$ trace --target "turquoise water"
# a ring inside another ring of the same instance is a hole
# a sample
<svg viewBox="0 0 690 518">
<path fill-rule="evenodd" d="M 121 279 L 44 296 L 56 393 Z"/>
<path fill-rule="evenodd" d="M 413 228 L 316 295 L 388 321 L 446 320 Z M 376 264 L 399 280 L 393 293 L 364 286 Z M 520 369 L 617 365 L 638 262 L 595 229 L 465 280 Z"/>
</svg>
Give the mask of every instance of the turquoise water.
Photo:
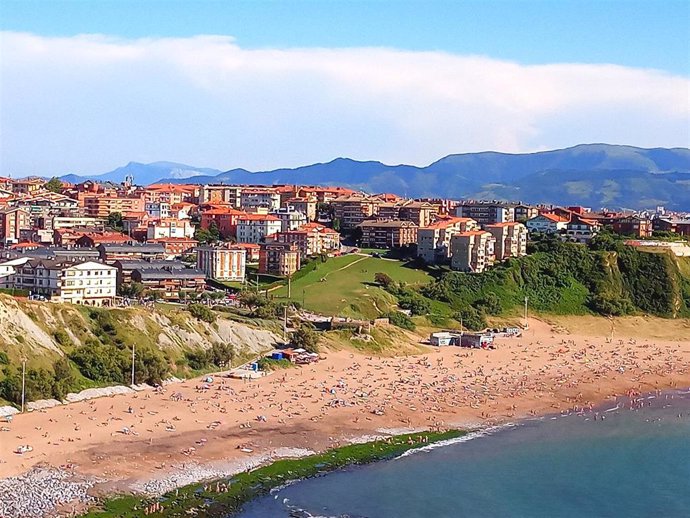
<svg viewBox="0 0 690 518">
<path fill-rule="evenodd" d="M 404 518 L 430 517 L 519 518 L 561 517 L 690 518 L 690 394 L 674 393 L 645 400 L 641 409 L 629 410 L 629 403 L 621 401 L 617 410 L 600 409 L 596 422 L 593 413 L 529 421 L 462 442 L 363 467 L 357 467 L 293 484 L 247 505 L 240 518 L 265 518 L 321 516 L 330 517 Z"/>
</svg>

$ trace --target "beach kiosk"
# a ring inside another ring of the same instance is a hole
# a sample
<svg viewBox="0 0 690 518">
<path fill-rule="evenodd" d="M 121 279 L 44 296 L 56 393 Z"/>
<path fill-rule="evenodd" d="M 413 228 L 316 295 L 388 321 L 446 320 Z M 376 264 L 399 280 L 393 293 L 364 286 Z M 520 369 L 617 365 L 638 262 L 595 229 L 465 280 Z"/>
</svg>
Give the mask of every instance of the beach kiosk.
<svg viewBox="0 0 690 518">
<path fill-rule="evenodd" d="M 430 344 L 433 346 L 447 346 L 452 345 L 455 334 L 448 332 L 435 332 L 430 335 Z"/>
</svg>

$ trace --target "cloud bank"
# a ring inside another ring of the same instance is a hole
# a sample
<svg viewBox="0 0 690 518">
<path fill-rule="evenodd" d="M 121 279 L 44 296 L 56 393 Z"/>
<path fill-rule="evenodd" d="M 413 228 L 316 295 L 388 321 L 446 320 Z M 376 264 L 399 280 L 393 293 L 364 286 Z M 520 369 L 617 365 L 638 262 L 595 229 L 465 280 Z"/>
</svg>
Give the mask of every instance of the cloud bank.
<svg viewBox="0 0 690 518">
<path fill-rule="evenodd" d="M 340 156 L 424 165 L 450 153 L 489 150 L 527 152 L 591 142 L 621 143 L 649 147 L 690 146 L 690 79 L 658 71 L 597 64 L 524 65 L 485 57 L 379 48 L 243 49 L 229 36 L 124 40 L 98 35 L 53 38 L 23 33 L 3 32 L 0 37 L 0 174 L 103 173 L 129 160 L 146 162 L 168 160 L 223 169 L 242 166 L 255 170 L 307 164 Z"/>
</svg>

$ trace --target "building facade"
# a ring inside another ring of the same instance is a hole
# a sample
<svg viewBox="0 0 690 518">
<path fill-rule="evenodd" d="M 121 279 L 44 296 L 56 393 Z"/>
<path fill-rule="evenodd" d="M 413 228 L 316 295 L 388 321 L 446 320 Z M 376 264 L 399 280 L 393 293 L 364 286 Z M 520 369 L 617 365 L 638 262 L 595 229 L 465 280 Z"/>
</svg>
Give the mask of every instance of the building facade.
<svg viewBox="0 0 690 518">
<path fill-rule="evenodd" d="M 197 248 L 197 268 L 205 273 L 208 278 L 221 281 L 233 281 L 240 282 L 245 279 L 246 255 L 246 250 L 242 248 L 203 246 Z"/>
<path fill-rule="evenodd" d="M 417 242 L 417 236 L 418 226 L 411 221 L 393 220 L 368 220 L 363 222 L 359 226 L 362 231 L 362 236 L 361 243 L 363 247 L 388 249 L 400 247 Z"/>
<path fill-rule="evenodd" d="M 453 234 L 451 241 L 451 267 L 455 270 L 470 272 L 480 273 L 484 271 L 489 267 L 493 265 L 495 258 L 495 239 L 490 232 L 479 230 Z"/>
<path fill-rule="evenodd" d="M 259 255 L 259 273 L 286 277 L 295 273 L 300 267 L 300 252 L 296 244 L 290 243 L 285 243 L 271 242 L 269 243 L 261 243 Z"/>
<path fill-rule="evenodd" d="M 495 258 L 499 261 L 512 257 L 520 257 L 526 255 L 527 251 L 528 230 L 523 224 L 516 222 L 510 223 L 500 223 L 484 226 L 484 230 L 492 234 L 495 240 Z"/>
<path fill-rule="evenodd" d="M 452 234 L 474 230 L 480 228 L 475 220 L 468 218 L 463 218 L 453 217 L 440 220 L 426 227 L 419 228 L 417 232 L 417 255 L 423 259 L 427 264 L 439 264 L 449 262 L 451 255 L 451 238 Z"/>
</svg>

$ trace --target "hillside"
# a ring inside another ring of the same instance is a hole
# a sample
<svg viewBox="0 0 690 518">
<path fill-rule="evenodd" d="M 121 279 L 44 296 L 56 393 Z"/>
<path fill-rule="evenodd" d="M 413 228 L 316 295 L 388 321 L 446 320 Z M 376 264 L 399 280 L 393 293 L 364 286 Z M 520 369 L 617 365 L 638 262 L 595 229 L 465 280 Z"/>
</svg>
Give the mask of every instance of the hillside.
<svg viewBox="0 0 690 518">
<path fill-rule="evenodd" d="M 522 313 L 524 298 L 528 297 L 529 311 L 544 314 L 569 315 L 595 315 L 614 316 L 646 314 L 669 318 L 690 317 L 690 258 L 680 258 L 665 252 L 655 253 L 638 251 L 619 242 L 607 243 L 593 249 L 554 240 L 546 240 L 535 245 L 534 253 L 523 258 L 512 259 L 480 275 L 455 272 L 448 272 L 432 283 L 422 288 L 421 293 L 430 299 L 441 302 L 457 315 L 462 314 L 466 324 L 481 329 L 487 317 Z"/>
<path fill-rule="evenodd" d="M 132 344 L 136 349 L 137 382 L 155 383 L 171 375 L 182 377 L 213 366 L 214 354 L 236 363 L 274 346 L 280 339 L 272 330 L 279 331 L 275 323 L 260 320 L 243 322 L 234 321 L 220 313 L 213 324 L 199 320 L 180 308 L 160 306 L 154 311 L 140 308 L 106 310 L 73 305 L 22 301 L 0 294 L 0 353 L 0 399 L 16 400 L 16 383 L 22 356 L 27 358 L 28 379 L 27 390 L 28 400 L 62 396 L 66 393 L 94 386 L 129 383 Z M 55 377 L 64 382 L 58 386 L 52 385 Z"/>
</svg>

